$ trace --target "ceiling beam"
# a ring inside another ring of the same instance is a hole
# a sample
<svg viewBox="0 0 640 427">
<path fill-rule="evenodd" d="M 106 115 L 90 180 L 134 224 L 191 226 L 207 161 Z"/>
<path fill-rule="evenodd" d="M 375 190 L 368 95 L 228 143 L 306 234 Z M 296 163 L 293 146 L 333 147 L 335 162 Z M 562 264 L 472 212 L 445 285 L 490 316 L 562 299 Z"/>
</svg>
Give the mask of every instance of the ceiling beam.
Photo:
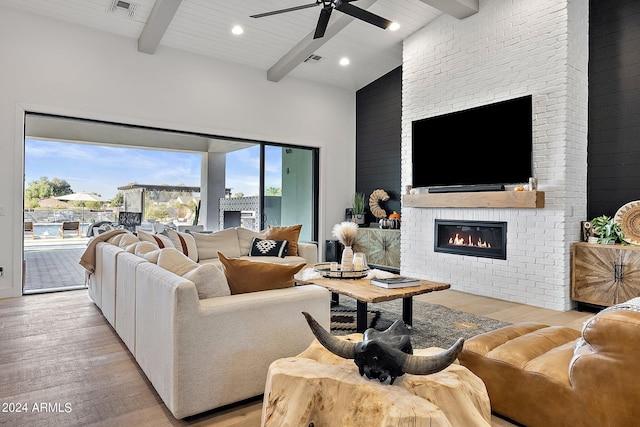
<svg viewBox="0 0 640 427">
<path fill-rule="evenodd" d="M 335 10 L 332 15 L 338 18 L 330 23 L 326 29 L 324 37 L 317 39 L 313 39 L 315 30 L 313 30 L 298 43 L 269 69 L 267 71 L 267 80 L 274 82 L 278 82 L 305 60 L 318 49 L 354 20 L 355 18 Z M 362 0 L 358 3 L 358 7 L 366 9 L 376 2 L 376 0 Z"/>
<path fill-rule="evenodd" d="M 458 19 L 463 19 L 476 13 L 479 11 L 479 0 L 421 0 L 422 2 Z"/>
<path fill-rule="evenodd" d="M 138 39 L 138 51 L 143 53 L 154 54 L 160 42 L 175 14 L 182 0 L 157 0 Z"/>
</svg>

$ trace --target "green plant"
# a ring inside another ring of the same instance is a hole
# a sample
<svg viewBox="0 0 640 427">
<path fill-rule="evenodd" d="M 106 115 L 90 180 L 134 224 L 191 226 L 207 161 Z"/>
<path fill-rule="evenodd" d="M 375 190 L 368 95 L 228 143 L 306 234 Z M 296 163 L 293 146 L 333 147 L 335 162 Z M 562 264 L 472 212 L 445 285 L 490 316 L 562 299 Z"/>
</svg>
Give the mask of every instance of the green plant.
<svg viewBox="0 0 640 427">
<path fill-rule="evenodd" d="M 601 216 L 594 218 L 591 222 L 593 231 L 598 237 L 598 243 L 603 244 L 609 244 L 620 243 L 624 245 L 627 243 L 624 240 L 624 235 L 619 224 L 615 222 L 612 218 L 606 215 L 601 215 Z"/>
<path fill-rule="evenodd" d="M 353 201 L 353 213 L 356 215 L 362 215 L 365 213 L 364 210 L 364 204 L 365 194 L 363 193 L 355 193 Z"/>
</svg>

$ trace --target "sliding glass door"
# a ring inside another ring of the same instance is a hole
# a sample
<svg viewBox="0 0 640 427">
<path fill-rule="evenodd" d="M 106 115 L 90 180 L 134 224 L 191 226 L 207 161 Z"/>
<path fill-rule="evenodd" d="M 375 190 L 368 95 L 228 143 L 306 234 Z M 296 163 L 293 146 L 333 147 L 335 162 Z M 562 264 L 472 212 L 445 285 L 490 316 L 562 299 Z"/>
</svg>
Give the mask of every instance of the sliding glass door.
<svg viewBox="0 0 640 427">
<path fill-rule="evenodd" d="M 221 228 L 227 228 L 239 225 L 256 231 L 264 229 L 269 225 L 288 225 L 303 224 L 299 240 L 316 242 L 317 238 L 318 164 L 318 149 L 255 144 L 226 154 L 226 174 L 225 183 L 227 190 L 225 199 L 221 201 Z"/>
<path fill-rule="evenodd" d="M 317 201 L 316 178 L 316 153 L 313 149 L 270 146 L 266 146 L 264 156 L 264 178 L 263 183 L 264 205 L 264 226 L 271 225 L 284 225 L 303 224 L 299 240 L 308 241 L 315 241 L 317 237 L 316 233 L 315 208 Z"/>
</svg>

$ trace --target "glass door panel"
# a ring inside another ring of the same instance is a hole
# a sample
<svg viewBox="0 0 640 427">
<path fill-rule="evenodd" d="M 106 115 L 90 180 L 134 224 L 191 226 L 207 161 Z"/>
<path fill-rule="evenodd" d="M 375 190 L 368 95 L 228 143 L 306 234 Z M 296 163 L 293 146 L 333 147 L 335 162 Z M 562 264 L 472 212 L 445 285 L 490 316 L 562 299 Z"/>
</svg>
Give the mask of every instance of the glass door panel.
<svg viewBox="0 0 640 427">
<path fill-rule="evenodd" d="M 316 241 L 315 207 L 317 203 L 316 178 L 316 153 L 314 149 L 267 146 L 265 147 L 264 188 L 264 228 L 268 225 L 288 225 L 303 224 L 300 236 L 301 241 Z"/>
<path fill-rule="evenodd" d="M 260 145 L 256 144 L 248 147 L 226 153 L 225 165 L 225 198 L 220 201 L 220 229 L 231 228 L 241 226 L 256 231 L 261 230 L 261 206 L 260 199 L 261 163 L 260 158 L 261 154 Z"/>
</svg>

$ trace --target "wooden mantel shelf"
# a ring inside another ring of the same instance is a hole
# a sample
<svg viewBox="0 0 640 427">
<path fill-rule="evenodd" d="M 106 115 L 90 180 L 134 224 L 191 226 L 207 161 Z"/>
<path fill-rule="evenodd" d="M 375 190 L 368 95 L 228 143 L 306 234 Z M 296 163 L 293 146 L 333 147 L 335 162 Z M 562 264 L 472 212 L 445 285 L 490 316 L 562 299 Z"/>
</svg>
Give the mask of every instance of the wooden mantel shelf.
<svg viewBox="0 0 640 427">
<path fill-rule="evenodd" d="M 543 191 L 496 191 L 494 192 L 464 192 L 442 193 L 429 193 L 404 195 L 402 201 L 403 207 L 426 208 L 534 208 L 543 208 L 545 203 L 545 195 Z"/>
</svg>

